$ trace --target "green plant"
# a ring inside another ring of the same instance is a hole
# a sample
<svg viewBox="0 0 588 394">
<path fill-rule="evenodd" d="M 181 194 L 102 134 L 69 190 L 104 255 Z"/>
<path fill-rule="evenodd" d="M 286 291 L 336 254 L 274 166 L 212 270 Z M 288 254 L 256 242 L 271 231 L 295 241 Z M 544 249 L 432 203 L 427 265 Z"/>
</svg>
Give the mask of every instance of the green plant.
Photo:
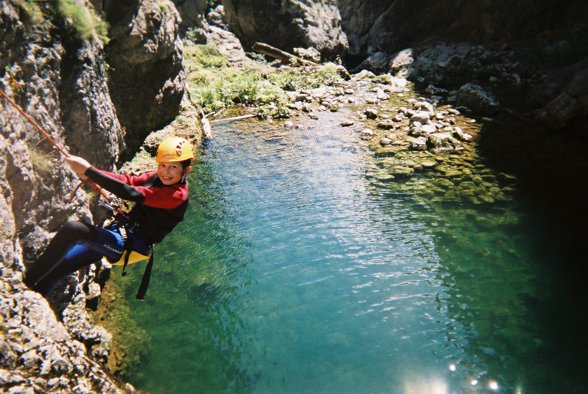
<svg viewBox="0 0 588 394">
<path fill-rule="evenodd" d="M 32 146 L 27 149 L 31 164 L 33 168 L 39 175 L 43 176 L 47 176 L 51 174 L 55 169 L 55 165 L 51 159 L 51 154 L 43 152 L 36 147 L 37 146 Z"/>
<path fill-rule="evenodd" d="M 169 9 L 169 3 L 165 0 L 157 3 L 157 5 L 162 12 L 167 12 Z"/>
<path fill-rule="evenodd" d="M 60 12 L 72 25 L 79 35 L 82 40 L 87 40 L 93 37 L 96 37 L 104 43 L 108 43 L 108 24 L 98 15 L 96 13 L 92 6 L 86 3 L 82 0 L 58 0 L 58 8 Z"/>
<path fill-rule="evenodd" d="M 37 2 L 33 0 L 15 0 L 15 4 L 24 10 L 25 12 L 31 19 L 34 24 L 41 24 L 44 20 L 43 13 Z"/>
<path fill-rule="evenodd" d="M 269 116 L 276 117 L 290 117 L 286 104 L 290 101 L 286 92 L 318 87 L 323 85 L 338 86 L 343 84 L 343 79 L 340 75 L 340 69 L 337 65 L 330 63 L 315 67 L 310 70 L 300 67 L 282 67 L 277 69 L 264 62 L 249 62 L 245 66 L 237 67 L 231 66 L 225 58 L 216 47 L 209 45 L 196 45 L 187 48 L 185 52 L 189 71 L 188 80 L 190 94 L 194 101 L 203 107 L 205 112 L 212 112 L 224 107 L 239 104 L 250 106 L 272 106 L 280 110 L 273 111 L 260 110 L 258 116 L 263 117 Z"/>
<path fill-rule="evenodd" d="M 204 68 L 204 69 L 211 68 L 220 68 L 228 66 L 228 61 L 220 52 L 216 46 L 208 44 L 202 45 L 189 46 L 185 48 L 184 54 L 191 66 L 197 70 Z"/>
</svg>

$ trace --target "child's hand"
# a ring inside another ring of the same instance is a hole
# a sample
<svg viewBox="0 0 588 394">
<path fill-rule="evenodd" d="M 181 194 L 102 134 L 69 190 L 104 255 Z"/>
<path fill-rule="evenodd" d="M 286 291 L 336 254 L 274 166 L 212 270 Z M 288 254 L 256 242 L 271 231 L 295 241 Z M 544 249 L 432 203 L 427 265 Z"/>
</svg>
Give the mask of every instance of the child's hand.
<svg viewBox="0 0 588 394">
<path fill-rule="evenodd" d="M 89 178 L 84 174 L 91 165 L 88 161 L 82 158 L 77 156 L 70 155 L 65 158 L 65 160 L 74 172 L 83 180 L 87 180 Z"/>
</svg>

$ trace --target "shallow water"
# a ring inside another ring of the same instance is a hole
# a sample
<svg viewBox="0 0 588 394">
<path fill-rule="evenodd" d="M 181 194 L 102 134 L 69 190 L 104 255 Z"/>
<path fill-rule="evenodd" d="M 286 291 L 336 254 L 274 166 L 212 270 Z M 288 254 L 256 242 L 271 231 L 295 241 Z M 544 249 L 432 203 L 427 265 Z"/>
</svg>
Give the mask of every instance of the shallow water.
<svg viewBox="0 0 588 394">
<path fill-rule="evenodd" d="M 122 283 L 135 320 L 152 336 L 146 357 L 127 377 L 137 388 L 154 393 L 253 392 L 258 393 L 463 393 L 473 392 L 546 393 L 584 392 L 588 388 L 583 378 L 585 349 L 576 349 L 558 324 L 549 318 L 562 292 L 547 256 L 538 254 L 536 230 L 517 201 L 477 206 L 453 199 L 426 198 L 399 182 L 382 182 L 371 176 L 375 159 L 352 129 L 337 127 L 337 117 L 326 114 L 318 127 L 286 130 L 279 125 L 269 132 L 267 123 L 252 122 L 215 126 L 216 138 L 204 148 L 191 179 L 191 204 L 185 221 L 156 250 L 156 264 L 145 302 L 133 300 L 142 269 L 134 267 Z M 411 179 L 425 190 L 430 180 L 425 172 Z"/>
</svg>

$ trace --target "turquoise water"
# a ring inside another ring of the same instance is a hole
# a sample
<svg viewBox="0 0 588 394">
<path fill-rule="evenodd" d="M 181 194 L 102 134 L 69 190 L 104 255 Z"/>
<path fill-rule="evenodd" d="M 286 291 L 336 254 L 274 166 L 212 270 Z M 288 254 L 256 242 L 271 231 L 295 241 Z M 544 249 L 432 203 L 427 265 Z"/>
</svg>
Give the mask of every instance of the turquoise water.
<svg viewBox="0 0 588 394">
<path fill-rule="evenodd" d="M 134 270 L 123 282 L 134 318 L 151 336 L 143 361 L 125 377 L 140 389 L 155 393 L 215 393 L 220 392 L 291 393 L 546 393 L 585 392 L 583 353 L 567 345 L 560 327 L 549 318 L 561 292 L 551 265 L 538 251 L 536 232 L 518 202 L 475 206 L 453 199 L 425 198 L 399 182 L 382 182 L 370 176 L 377 162 L 352 130 L 338 127 L 334 116 L 331 122 L 326 114 L 320 127 L 286 130 L 277 124 L 272 132 L 266 123 L 239 123 L 240 131 L 233 125 L 215 125 L 216 138 L 204 146 L 191 179 L 191 203 L 186 220 L 156 250 L 156 264 L 145 302 L 134 301 L 142 267 Z M 429 177 L 424 172 L 411 180 L 426 188 Z"/>
</svg>

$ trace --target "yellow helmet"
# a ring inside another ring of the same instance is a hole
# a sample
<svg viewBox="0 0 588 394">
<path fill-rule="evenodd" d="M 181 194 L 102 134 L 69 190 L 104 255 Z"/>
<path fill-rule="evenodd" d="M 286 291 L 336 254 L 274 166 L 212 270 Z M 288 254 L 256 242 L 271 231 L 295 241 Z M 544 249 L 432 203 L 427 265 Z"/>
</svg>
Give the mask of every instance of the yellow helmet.
<svg viewBox="0 0 588 394">
<path fill-rule="evenodd" d="M 191 145 L 186 139 L 178 137 L 169 137 L 161 142 L 158 148 L 156 158 L 157 163 L 166 162 L 180 162 L 185 160 L 194 159 L 194 156 Z"/>
</svg>

